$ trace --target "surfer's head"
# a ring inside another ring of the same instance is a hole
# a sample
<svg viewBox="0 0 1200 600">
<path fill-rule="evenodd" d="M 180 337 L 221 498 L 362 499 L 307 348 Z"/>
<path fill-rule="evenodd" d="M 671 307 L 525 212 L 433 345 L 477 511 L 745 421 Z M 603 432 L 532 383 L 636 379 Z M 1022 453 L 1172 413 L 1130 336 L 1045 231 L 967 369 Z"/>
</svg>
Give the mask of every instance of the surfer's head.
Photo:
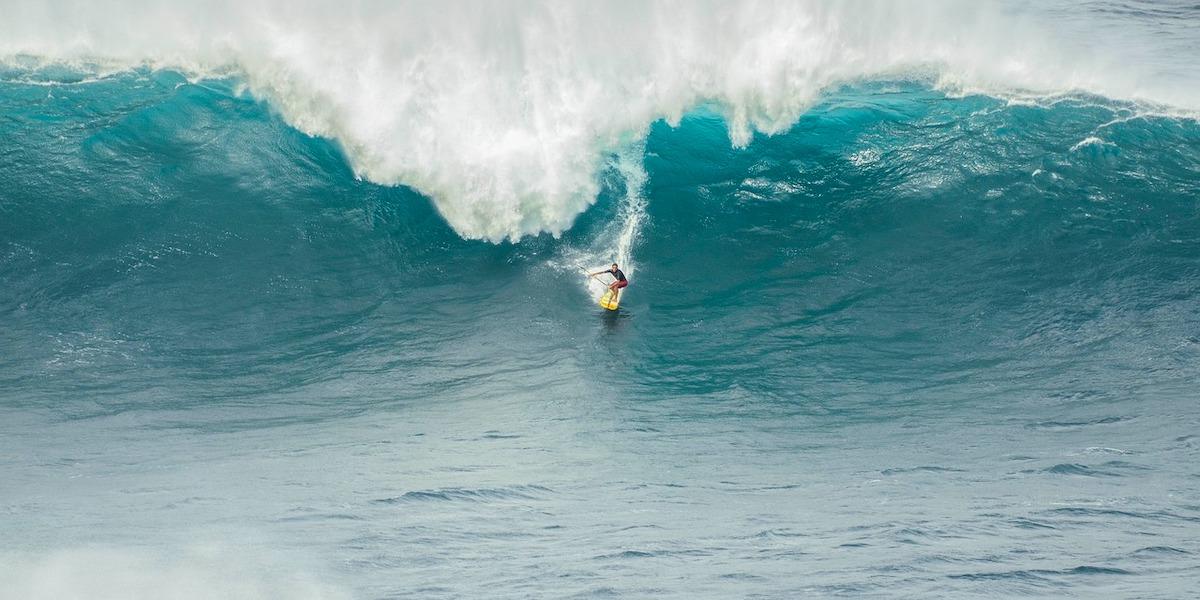
<svg viewBox="0 0 1200 600">
<path fill-rule="evenodd" d="M 614 271 L 618 269 L 618 265 L 617 263 L 613 263 L 611 266 L 611 270 L 615 270 Z"/>
</svg>

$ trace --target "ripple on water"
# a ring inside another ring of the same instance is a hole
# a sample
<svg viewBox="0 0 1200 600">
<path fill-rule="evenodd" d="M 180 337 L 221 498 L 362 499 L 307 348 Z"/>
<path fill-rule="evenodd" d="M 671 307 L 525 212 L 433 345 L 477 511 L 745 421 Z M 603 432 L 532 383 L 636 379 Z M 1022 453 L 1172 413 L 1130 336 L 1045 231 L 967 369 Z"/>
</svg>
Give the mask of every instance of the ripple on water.
<svg viewBox="0 0 1200 600">
<path fill-rule="evenodd" d="M 916 473 L 964 473 L 968 470 L 948 467 L 934 466 L 919 466 L 907 468 L 890 468 L 880 471 L 881 475 L 888 476 Z"/>
<path fill-rule="evenodd" d="M 1131 575 L 1135 573 L 1123 569 L 1088 565 L 1083 565 L 1072 569 L 1054 570 L 1040 569 L 971 573 L 949 575 L 948 578 L 978 581 L 1015 580 L 1020 581 L 1041 582 L 1049 584 L 1066 585 L 1066 582 L 1056 581 L 1057 578 L 1068 576 L 1121 575 Z"/>
<path fill-rule="evenodd" d="M 552 493 L 551 489 L 543 486 L 533 485 L 493 488 L 470 489 L 464 488 L 444 488 L 432 490 L 420 490 L 407 492 L 399 496 L 372 500 L 372 504 L 393 504 L 413 502 L 450 501 L 483 502 L 497 500 L 511 500 L 515 499 L 528 500 L 536 499 L 545 494 Z"/>
<path fill-rule="evenodd" d="M 1026 425 L 1027 428 L 1057 430 L 1082 428 L 1091 426 L 1112 424 L 1128 420 L 1128 417 L 1112 416 L 1097 419 L 1082 421 L 1045 421 L 1030 423 Z"/>
<path fill-rule="evenodd" d="M 1145 558 L 1160 556 L 1173 555 L 1177 556 L 1184 555 L 1191 555 L 1189 551 L 1169 546 L 1151 546 L 1138 549 L 1131 554 L 1131 556 Z"/>
</svg>

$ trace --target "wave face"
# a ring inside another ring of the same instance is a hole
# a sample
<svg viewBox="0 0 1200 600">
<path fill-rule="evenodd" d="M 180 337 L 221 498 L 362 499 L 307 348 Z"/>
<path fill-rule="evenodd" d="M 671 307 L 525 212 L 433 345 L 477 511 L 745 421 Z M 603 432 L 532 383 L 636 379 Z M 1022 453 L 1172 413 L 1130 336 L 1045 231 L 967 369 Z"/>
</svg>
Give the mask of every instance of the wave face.
<svg viewBox="0 0 1200 600">
<path fill-rule="evenodd" d="M 117 15 L 82 6 L 49 34 L 49 9 L 21 5 L 22 19 L 0 21 L 1 43 L 20 51 L 0 76 L 0 536 L 0 600 L 101 596 L 171 598 L 615 597 L 1187 597 L 1200 545 L 1196 382 L 1200 380 L 1200 124 L 1188 115 L 1190 75 L 1170 51 L 1199 29 L 1186 4 L 1087 3 L 1083 8 L 846 4 L 714 6 L 711 15 L 689 4 L 590 8 L 575 5 L 355 6 L 322 16 L 310 8 L 139 9 L 157 28 L 107 29 Z M 619 312 L 602 312 L 581 272 L 617 259 L 632 279 Z M 1076 30 L 1111 40 L 1084 60 L 1047 53 L 1023 69 L 984 56 L 1033 56 L 1032 44 L 1088 45 Z M 639 89 L 664 65 L 613 42 L 648 39 L 657 31 L 661 54 L 703 63 Z M 502 80 L 529 84 L 489 106 L 472 100 Z M 474 149 L 470 140 L 502 139 L 503 121 L 516 133 L 506 151 Z M 1059 37 L 975 26 L 1014 19 Z M 460 91 L 437 78 L 460 59 Z M 486 68 L 473 61 L 492 47 L 509 48 Z M 849 50 L 895 43 L 896 54 Z M 1100 67 L 1116 49 L 1136 58 Z M 643 105 L 601 101 L 645 94 Z M 827 57 L 808 45 L 823 30 Z M 413 36 L 383 36 L 385 22 Z M 558 68 L 532 69 L 532 56 Z"/>
<path fill-rule="evenodd" d="M 130 67 L 173 68 L 194 77 L 237 75 L 253 95 L 267 100 L 292 127 L 338 141 L 358 176 L 383 184 L 403 183 L 432 198 L 441 213 L 462 236 L 496 241 L 542 232 L 561 233 L 595 200 L 605 155 L 638 142 L 657 119 L 675 123 L 688 111 L 707 102 L 725 116 L 733 145 L 744 146 L 755 132 L 785 132 L 828 87 L 850 81 L 900 75 L 926 79 L 947 90 L 1039 95 L 1078 91 L 1193 110 L 1200 108 L 1200 77 L 1194 67 L 1196 6 L 1186 3 L 1014 3 L 764 2 L 737 4 L 722 2 L 614 2 L 362 3 L 330 5 L 291 2 L 113 3 L 14 3 L 0 27 L 0 58 L 18 66 L 65 65 L 92 76 Z"/>
</svg>

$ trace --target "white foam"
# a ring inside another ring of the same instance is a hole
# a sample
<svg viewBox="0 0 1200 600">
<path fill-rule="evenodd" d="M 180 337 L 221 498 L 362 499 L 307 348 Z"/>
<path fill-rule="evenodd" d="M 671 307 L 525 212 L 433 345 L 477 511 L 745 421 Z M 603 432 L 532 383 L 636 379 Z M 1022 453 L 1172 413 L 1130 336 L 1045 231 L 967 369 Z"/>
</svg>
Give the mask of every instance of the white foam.
<svg viewBox="0 0 1200 600">
<path fill-rule="evenodd" d="M 872 164 L 876 162 L 880 159 L 880 152 L 875 149 L 869 148 L 861 150 L 855 152 L 848 157 L 849 162 L 855 166 L 860 167 Z"/>
<path fill-rule="evenodd" d="M 430 196 L 446 219 L 463 236 L 496 241 L 541 232 L 560 233 L 595 200 L 602 157 L 637 144 L 655 119 L 677 122 L 684 112 L 704 103 L 715 107 L 727 118 L 732 143 L 744 146 L 755 132 L 775 133 L 787 129 L 827 86 L 861 78 L 925 74 L 950 93 L 988 92 L 1057 93 L 1073 90 L 1194 109 L 1200 106 L 1198 81 L 1141 69 L 1125 55 L 1131 46 L 1150 56 L 1152 35 L 1090 40 L 1087 11 L 1065 6 L 1058 18 L 1017 14 L 1042 4 L 856 1 L 828 2 L 621 1 L 601 2 L 508 1 L 474 3 L 396 2 L 299 3 L 286 0 L 191 2 L 43 2 L 7 0 L 0 12 L 0 60 L 69 62 L 99 74 L 134 66 L 179 69 L 190 77 L 237 75 L 297 129 L 338 140 L 359 176 L 384 184 L 407 184 Z"/>
<path fill-rule="evenodd" d="M 1073 145 L 1069 151 L 1071 152 L 1075 152 L 1085 147 L 1092 146 L 1115 146 L 1115 145 L 1100 138 L 1094 136 L 1090 136 Z"/>
<path fill-rule="evenodd" d="M 84 547 L 54 551 L 36 555 L 0 552 L 0 600 L 79 600 L 90 599 L 155 600 L 163 599 L 196 600 L 219 598 L 233 600 L 266 600 L 280 598 L 303 600 L 346 600 L 350 597 L 345 591 L 316 580 L 308 573 L 292 565 L 262 560 L 220 546 L 175 548 L 179 553 L 155 553 L 129 548 L 103 547 Z"/>
</svg>

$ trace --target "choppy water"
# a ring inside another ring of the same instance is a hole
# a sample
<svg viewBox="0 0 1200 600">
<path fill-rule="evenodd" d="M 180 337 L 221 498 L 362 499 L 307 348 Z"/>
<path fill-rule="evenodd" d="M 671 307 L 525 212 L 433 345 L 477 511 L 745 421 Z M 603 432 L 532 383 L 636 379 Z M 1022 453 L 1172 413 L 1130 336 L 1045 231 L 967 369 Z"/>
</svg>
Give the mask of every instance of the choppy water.
<svg viewBox="0 0 1200 600">
<path fill-rule="evenodd" d="M 237 73 L 197 78 L 151 64 L 97 73 L 25 54 L 7 63 L 0 94 L 0 598 L 977 597 L 1185 598 L 1200 580 L 1200 303 L 1200 129 L 1186 102 L 1160 103 L 1095 89 L 976 93 L 920 71 L 823 83 L 779 132 L 733 148 L 741 96 L 711 97 L 667 121 L 577 151 L 595 162 L 554 159 L 574 138 L 553 138 L 543 162 L 482 166 L 465 196 L 430 159 L 454 152 L 464 133 L 409 164 L 404 143 L 364 150 L 359 137 L 314 138 L 294 129 L 296 109 Z M 1115 31 L 1163 45 L 1133 47 L 1164 79 L 1162 100 L 1186 98 L 1194 65 L 1161 50 L 1194 48 L 1195 9 L 1182 4 L 1091 3 L 1059 17 L 1062 30 Z M 633 281 L 618 313 L 601 311 L 578 270 L 620 259 Z M 442 122 L 423 113 L 394 133 Z M 517 243 L 477 241 L 530 232 Z"/>
</svg>

